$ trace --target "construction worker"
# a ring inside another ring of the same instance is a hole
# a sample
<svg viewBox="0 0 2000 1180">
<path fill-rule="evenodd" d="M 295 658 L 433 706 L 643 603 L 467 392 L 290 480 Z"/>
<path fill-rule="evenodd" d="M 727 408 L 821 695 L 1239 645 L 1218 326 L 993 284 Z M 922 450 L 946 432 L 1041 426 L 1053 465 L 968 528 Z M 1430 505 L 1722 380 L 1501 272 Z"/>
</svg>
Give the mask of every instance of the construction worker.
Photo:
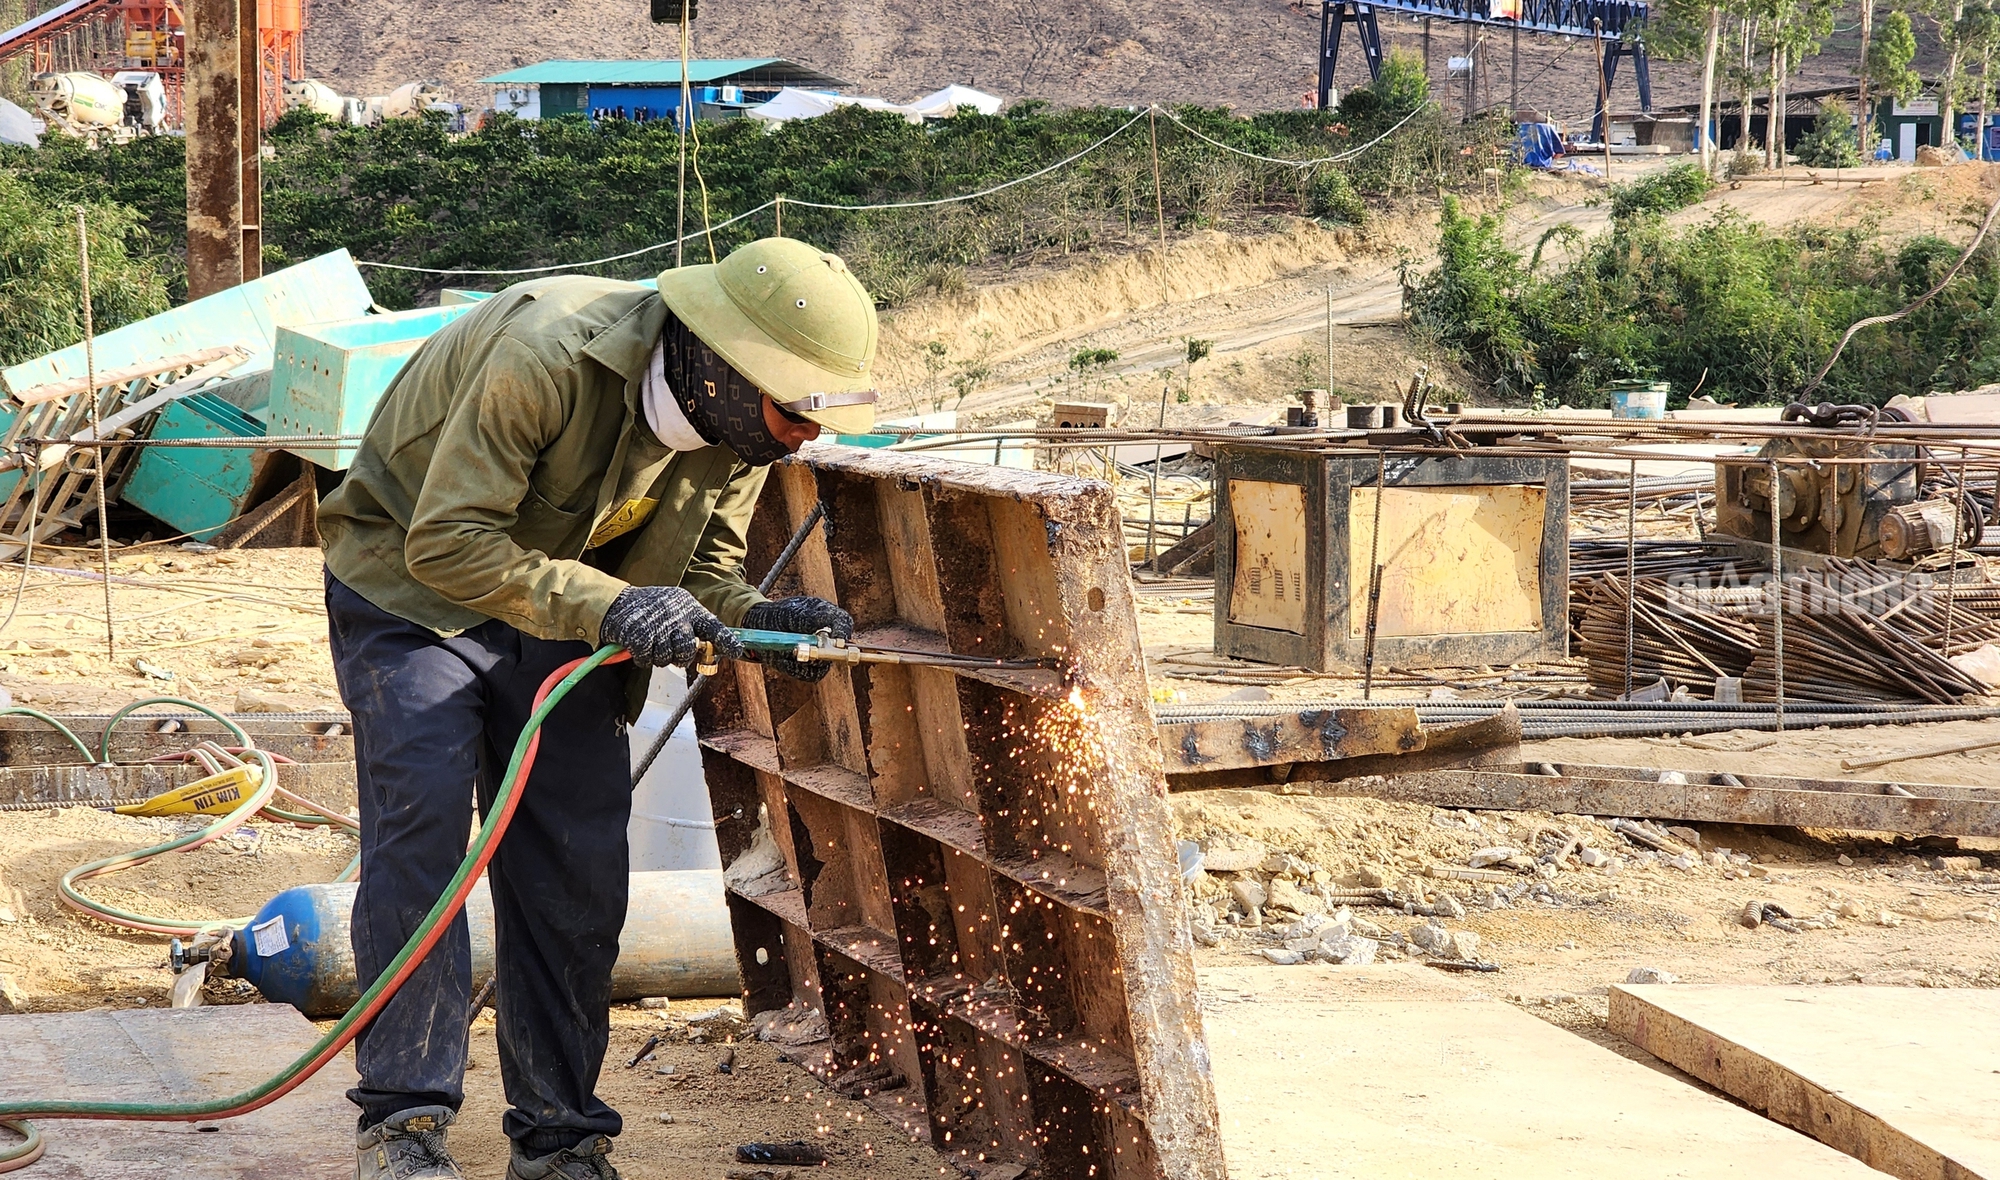
<svg viewBox="0 0 2000 1180">
<path fill-rule="evenodd" d="M 420 925 L 466 854 L 472 808 L 490 806 L 537 689 L 551 671 L 605 643 L 626 647 L 636 667 L 599 668 L 572 690 L 542 726 L 538 761 L 489 871 L 496 926 L 498 1051 L 512 1148 L 507 1180 L 616 1180 L 607 1153 L 622 1121 L 594 1092 L 608 1039 L 609 981 L 627 905 L 631 760 L 625 725 L 637 715 L 651 667 L 690 664 L 701 641 L 739 657 L 732 625 L 851 636 L 850 616 L 816 597 L 767 601 L 742 577 L 745 532 L 769 465 L 827 430 L 855 432 L 873 424 L 874 303 L 839 258 L 786 238 L 747 244 L 719 263 L 664 272 L 657 291 L 583 276 L 540 279 L 503 290 L 426 341 L 384 395 L 342 483 L 321 505 L 331 646 L 339 690 L 353 717 L 363 854 L 351 930 L 358 978 L 374 981 Z M 356 1042 L 357 1180 L 461 1178 L 444 1141 L 462 1101 L 472 974 L 463 915 Z M 780 658 L 775 667 L 806 680 L 825 668 Z"/>
</svg>

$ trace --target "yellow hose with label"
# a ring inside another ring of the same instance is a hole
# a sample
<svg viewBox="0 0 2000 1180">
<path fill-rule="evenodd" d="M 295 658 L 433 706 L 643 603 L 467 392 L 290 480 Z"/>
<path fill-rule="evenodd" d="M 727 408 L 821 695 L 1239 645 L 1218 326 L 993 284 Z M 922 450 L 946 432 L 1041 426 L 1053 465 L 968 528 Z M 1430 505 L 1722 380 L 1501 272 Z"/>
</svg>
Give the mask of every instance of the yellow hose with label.
<svg viewBox="0 0 2000 1180">
<path fill-rule="evenodd" d="M 217 817 L 208 826 L 157 845 L 96 860 L 70 870 L 59 880 L 58 889 L 64 903 L 93 917 L 125 928 L 167 935 L 191 936 L 213 928 L 242 926 L 249 916 L 227 919 L 189 920 L 134 913 L 88 897 L 77 888 L 81 882 L 129 869 L 166 854 L 200 847 L 231 835 L 259 813 L 284 822 L 338 826 L 358 831 L 358 823 L 278 786 L 276 763 L 269 753 L 257 749 L 247 733 L 226 715 L 182 698 L 156 697 L 129 703 L 108 721 L 95 760 L 108 765 L 111 736 L 118 724 L 141 707 L 166 704 L 191 709 L 218 721 L 241 743 L 240 750 L 254 760 L 246 763 L 211 743 L 189 752 L 214 771 L 206 777 L 139 803 L 116 807 L 117 813 L 136 816 L 204 815 Z M 89 757 L 92 753 L 76 734 L 54 717 L 33 710 L 14 708 L 0 712 L 30 715 L 52 726 Z M 337 879 L 347 880 L 358 866 L 358 855 Z M 274 806 L 277 798 L 303 810 L 296 812 Z"/>
</svg>

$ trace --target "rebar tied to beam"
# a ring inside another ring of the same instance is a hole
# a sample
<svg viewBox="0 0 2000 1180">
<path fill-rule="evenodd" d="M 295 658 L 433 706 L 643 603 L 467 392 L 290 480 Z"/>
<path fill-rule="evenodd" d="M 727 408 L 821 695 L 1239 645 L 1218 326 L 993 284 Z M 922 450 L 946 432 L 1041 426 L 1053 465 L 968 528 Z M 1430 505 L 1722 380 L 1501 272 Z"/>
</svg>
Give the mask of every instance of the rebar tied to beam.
<svg viewBox="0 0 2000 1180">
<path fill-rule="evenodd" d="M 1777 729 L 1776 707 L 1770 703 L 1544 701 L 1512 702 L 1521 715 L 1523 741 L 1594 737 L 1631 737 L 1716 733 L 1734 730 L 1771 731 Z M 1429 727 L 1461 724 L 1490 717 L 1510 702 L 1367 702 L 1339 700 L 1231 704 L 1156 706 L 1156 719 L 1164 724 L 1257 718 L 1344 709 L 1415 708 L 1420 724 Z M 1888 723 L 1911 724 L 2000 718 L 2000 707 L 1829 704 L 1804 706 L 1795 703 L 1785 711 L 1785 722 L 1795 729 L 1855 727 Z"/>
</svg>

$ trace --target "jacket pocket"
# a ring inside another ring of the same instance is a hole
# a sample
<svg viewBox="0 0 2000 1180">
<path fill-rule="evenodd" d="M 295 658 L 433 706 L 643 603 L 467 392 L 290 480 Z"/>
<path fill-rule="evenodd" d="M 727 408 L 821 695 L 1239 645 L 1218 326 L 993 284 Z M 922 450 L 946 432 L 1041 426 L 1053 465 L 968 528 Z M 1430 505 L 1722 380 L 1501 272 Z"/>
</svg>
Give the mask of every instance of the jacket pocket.
<svg viewBox="0 0 2000 1180">
<path fill-rule="evenodd" d="M 523 548 L 540 551 L 556 558 L 573 558 L 582 552 L 589 524 L 588 508 L 565 509 L 551 502 L 531 485 L 517 512 L 517 521 L 508 534 Z"/>
</svg>

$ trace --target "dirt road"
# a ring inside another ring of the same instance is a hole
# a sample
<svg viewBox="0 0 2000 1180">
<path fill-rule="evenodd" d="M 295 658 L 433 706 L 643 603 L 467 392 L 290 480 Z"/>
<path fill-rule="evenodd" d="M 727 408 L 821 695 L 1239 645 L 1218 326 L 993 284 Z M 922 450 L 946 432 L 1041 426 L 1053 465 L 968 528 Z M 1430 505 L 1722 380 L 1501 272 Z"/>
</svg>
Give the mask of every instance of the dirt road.
<svg viewBox="0 0 2000 1180">
<path fill-rule="evenodd" d="M 1168 268 L 1170 279 L 1202 288 L 1198 297 L 1160 301 L 1158 283 L 1111 282 L 1091 260 L 1080 259 L 1066 272 L 1011 281 L 1033 288 L 1033 313 L 989 316 L 980 321 L 996 342 L 987 361 L 992 375 L 958 406 L 969 424 L 986 426 L 1031 416 L 1054 397 L 1133 403 L 1138 425 L 1154 425 L 1160 388 L 1172 373 L 1176 386 L 1168 423 L 1190 421 L 1213 406 L 1284 402 L 1295 388 L 1327 383 L 1327 324 L 1333 320 L 1332 382 L 1352 400 L 1400 399 L 1398 388 L 1418 364 L 1428 363 L 1451 386 L 1451 369 L 1400 330 L 1402 266 L 1422 271 L 1434 263 L 1438 210 L 1435 202 L 1410 198 L 1345 237 L 1338 259 L 1268 273 L 1231 267 L 1238 245 L 1228 239 L 1177 243 Z M 1800 169 L 1724 182 L 1702 203 L 1672 215 L 1677 225 L 1701 222 L 1726 210 L 1776 228 L 1809 223 L 1846 228 L 1882 227 L 1892 239 L 1926 233 L 1962 240 L 2000 188 L 2000 165 L 1918 169 L 1896 166 L 1835 173 Z M 1552 228 L 1570 226 L 1586 238 L 1609 226 L 1603 182 L 1550 176 L 1532 178 L 1496 208 L 1512 248 L 1527 254 Z M 1211 358 L 1195 366 L 1189 403 L 1180 403 L 1187 338 L 1212 342 Z M 1085 379 L 1071 372 L 1070 359 L 1081 350 L 1115 350 L 1118 358 Z M 1622 184 L 1677 162 L 1658 159 L 1616 162 L 1613 175 Z M 920 304 L 891 314 L 889 323 L 932 324 L 932 314 Z M 940 378 L 926 386 L 927 404 L 954 405 Z M 1558 240 L 1550 245 L 1545 266 L 1576 247 Z M 1326 233 L 1288 221 L 1285 232 L 1307 237 Z M 921 366 L 905 362 L 903 381 L 922 383 Z M 955 340 L 952 357 L 964 356 L 968 346 Z"/>
</svg>

